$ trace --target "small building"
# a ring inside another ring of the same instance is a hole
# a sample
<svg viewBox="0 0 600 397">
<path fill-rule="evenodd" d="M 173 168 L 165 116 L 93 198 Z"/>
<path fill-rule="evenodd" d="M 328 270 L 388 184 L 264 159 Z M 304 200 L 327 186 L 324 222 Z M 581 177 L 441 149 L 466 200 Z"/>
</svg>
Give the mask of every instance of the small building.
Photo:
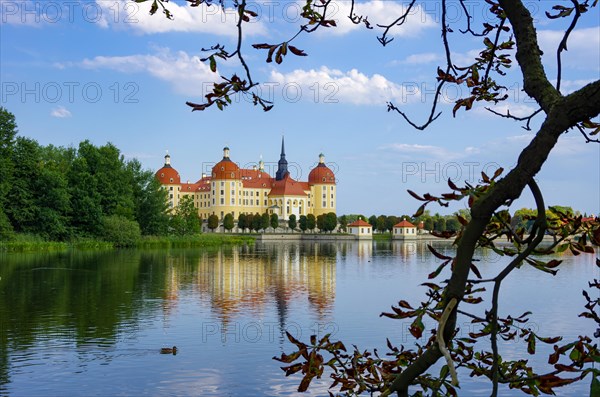
<svg viewBox="0 0 600 397">
<path fill-rule="evenodd" d="M 367 222 L 359 218 L 358 220 L 348 225 L 348 233 L 354 235 L 358 239 L 372 239 L 372 226 Z"/>
<path fill-rule="evenodd" d="M 392 239 L 415 239 L 417 235 L 417 227 L 405 219 L 393 226 L 393 232 Z"/>
</svg>

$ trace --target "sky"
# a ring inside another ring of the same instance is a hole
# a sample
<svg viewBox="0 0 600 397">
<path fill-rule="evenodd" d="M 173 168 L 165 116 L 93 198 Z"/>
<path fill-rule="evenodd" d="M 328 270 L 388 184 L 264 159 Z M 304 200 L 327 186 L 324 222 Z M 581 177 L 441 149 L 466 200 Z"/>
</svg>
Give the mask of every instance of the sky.
<svg viewBox="0 0 600 397">
<path fill-rule="evenodd" d="M 542 118 L 535 119 L 529 132 L 520 123 L 492 115 L 483 103 L 452 116 L 453 101 L 468 94 L 466 87 L 447 86 L 439 108 L 443 114 L 425 131 L 415 130 L 398 115 L 387 111 L 386 102 L 391 101 L 418 122 L 423 122 L 431 109 L 437 66 L 446 64 L 440 34 L 441 15 L 439 2 L 423 2 L 412 10 L 405 25 L 390 30 L 394 41 L 383 48 L 376 40 L 382 29 L 354 25 L 348 20 L 349 1 L 333 1 L 330 15 L 338 26 L 299 36 L 292 44 L 308 53 L 305 58 L 288 54 L 282 64 L 266 63 L 266 51 L 251 48 L 253 43 L 278 43 L 289 39 L 299 27 L 301 2 L 269 0 L 248 3 L 259 16 L 245 26 L 243 52 L 265 98 L 274 100 L 274 108 L 266 113 L 243 97 L 234 98 L 234 105 L 221 112 L 215 107 L 202 112 L 191 112 L 185 101 L 200 102 L 218 76 L 241 72 L 239 61 L 219 62 L 217 73 L 211 72 L 202 50 L 218 43 L 233 51 L 236 40 L 236 16 L 228 9 L 203 6 L 192 8 L 180 0 L 167 3 L 175 19 L 169 21 L 160 13 L 149 16 L 150 4 L 124 0 L 67 1 L 0 0 L 0 105 L 16 115 L 20 135 L 30 137 L 45 145 L 74 146 L 86 139 L 100 146 L 110 141 L 121 150 L 126 159 L 138 158 L 147 169 L 156 170 L 162 166 L 167 149 L 183 181 L 195 182 L 221 158 L 224 145 L 230 147 L 232 160 L 246 167 L 257 163 L 262 155 L 268 171 L 274 175 L 283 135 L 293 178 L 305 180 L 323 152 L 327 163 L 335 171 L 338 184 L 337 214 L 412 214 L 420 205 L 406 191 L 437 194 L 448 192 L 447 181 L 478 183 L 482 169 L 491 175 L 498 166 L 508 170 L 515 164 L 520 151 L 532 138 Z M 586 143 L 578 131 L 564 134 L 537 178 L 548 205 L 567 205 L 588 214 L 600 213 L 600 144 Z M 600 44 L 599 9 L 586 13 L 572 34 L 563 58 L 562 92 L 568 93 L 600 77 Z M 551 79 L 556 79 L 556 47 L 570 19 L 549 20 L 544 13 L 554 2 L 525 1 L 535 20 L 545 68 Z M 469 65 L 483 47 L 482 38 L 462 35 L 458 30 L 466 28 L 465 17 L 457 2 L 449 2 L 450 43 L 455 65 Z M 497 111 L 525 117 L 537 107 L 522 91 L 522 76 L 514 66 L 501 81 L 510 99 L 492 107 Z M 372 0 L 358 2 L 357 11 L 374 24 L 392 22 L 409 2 Z M 478 31 L 483 22 L 495 22 L 483 0 L 466 2 L 474 18 L 472 25 Z M 530 194 L 525 192 L 512 209 L 535 206 Z M 467 205 L 461 203 L 447 209 L 432 205 L 431 211 L 446 214 Z"/>
</svg>

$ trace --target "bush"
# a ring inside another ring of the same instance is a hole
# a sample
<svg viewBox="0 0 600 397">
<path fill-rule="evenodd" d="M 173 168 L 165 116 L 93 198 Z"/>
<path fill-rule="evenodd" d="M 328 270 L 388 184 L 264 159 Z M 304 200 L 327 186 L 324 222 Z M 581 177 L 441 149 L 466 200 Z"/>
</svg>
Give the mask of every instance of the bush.
<svg viewBox="0 0 600 397">
<path fill-rule="evenodd" d="M 130 220 L 122 216 L 114 215 L 102 218 L 102 225 L 103 237 L 105 240 L 113 243 L 115 247 L 130 247 L 135 246 L 141 237 L 140 225 L 135 221 Z"/>
</svg>

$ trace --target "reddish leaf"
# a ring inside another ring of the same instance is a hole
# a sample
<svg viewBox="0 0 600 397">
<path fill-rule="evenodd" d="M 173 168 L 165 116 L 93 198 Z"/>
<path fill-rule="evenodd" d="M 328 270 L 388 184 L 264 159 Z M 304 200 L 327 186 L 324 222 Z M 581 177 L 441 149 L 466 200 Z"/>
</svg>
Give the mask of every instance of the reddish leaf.
<svg viewBox="0 0 600 397">
<path fill-rule="evenodd" d="M 410 190 L 407 190 L 407 191 L 411 196 L 420 201 L 426 201 L 425 199 L 417 194 Z"/>
<path fill-rule="evenodd" d="M 430 250 L 433 255 L 439 259 L 446 260 L 450 260 L 454 258 L 450 257 L 449 257 L 442 254 L 438 252 L 429 244 L 427 244 L 427 248 Z"/>
<path fill-rule="evenodd" d="M 291 46 L 288 46 L 289 49 L 294 55 L 299 56 L 307 56 L 307 54 L 302 50 L 290 45 Z"/>
</svg>

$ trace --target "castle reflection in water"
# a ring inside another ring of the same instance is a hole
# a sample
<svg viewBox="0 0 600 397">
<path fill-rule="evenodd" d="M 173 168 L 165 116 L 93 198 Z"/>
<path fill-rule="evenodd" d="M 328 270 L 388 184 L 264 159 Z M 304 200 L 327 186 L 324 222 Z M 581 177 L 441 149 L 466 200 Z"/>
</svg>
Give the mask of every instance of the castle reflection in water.
<svg viewBox="0 0 600 397">
<path fill-rule="evenodd" d="M 281 327 L 285 324 L 290 305 L 307 298 L 311 312 L 320 320 L 327 320 L 333 308 L 336 294 L 336 265 L 350 255 L 361 264 L 370 264 L 373 255 L 390 251 L 403 260 L 410 261 L 427 250 L 426 245 L 413 242 L 388 242 L 352 241 L 332 243 L 283 242 L 258 244 L 251 246 L 236 246 L 213 251 L 199 251 L 196 256 L 169 255 L 166 262 L 167 267 L 163 308 L 166 314 L 172 311 L 180 297 L 180 288 L 193 288 L 210 307 L 215 317 L 221 320 L 224 327 L 240 313 L 255 313 L 258 317 L 275 304 Z"/>
</svg>

